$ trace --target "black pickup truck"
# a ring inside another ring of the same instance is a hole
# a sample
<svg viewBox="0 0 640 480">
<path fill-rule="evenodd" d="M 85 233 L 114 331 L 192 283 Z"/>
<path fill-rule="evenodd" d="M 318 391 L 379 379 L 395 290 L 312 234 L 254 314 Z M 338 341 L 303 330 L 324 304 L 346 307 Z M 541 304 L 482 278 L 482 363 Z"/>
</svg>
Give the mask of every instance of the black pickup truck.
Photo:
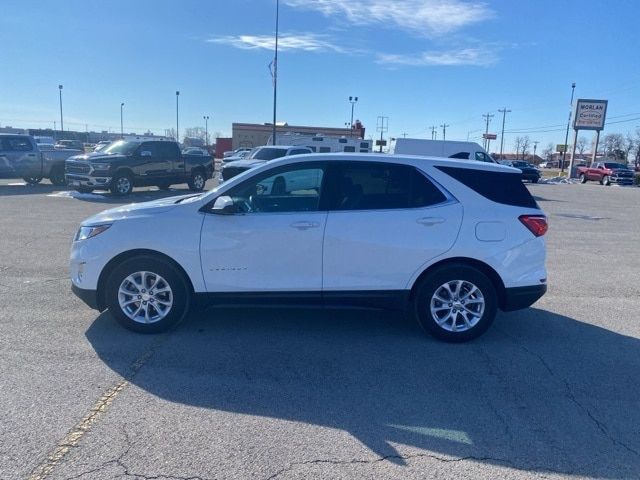
<svg viewBox="0 0 640 480">
<path fill-rule="evenodd" d="M 203 191 L 206 181 L 213 176 L 214 163 L 210 156 L 182 154 L 176 142 L 161 140 L 119 140 L 99 152 L 71 157 L 65 163 L 65 175 L 68 185 L 80 192 L 89 192 L 96 189 L 109 190 L 115 195 L 125 195 L 130 194 L 134 186 L 157 186 L 162 189 L 167 189 L 173 184 L 188 183 L 190 190 Z"/>
</svg>

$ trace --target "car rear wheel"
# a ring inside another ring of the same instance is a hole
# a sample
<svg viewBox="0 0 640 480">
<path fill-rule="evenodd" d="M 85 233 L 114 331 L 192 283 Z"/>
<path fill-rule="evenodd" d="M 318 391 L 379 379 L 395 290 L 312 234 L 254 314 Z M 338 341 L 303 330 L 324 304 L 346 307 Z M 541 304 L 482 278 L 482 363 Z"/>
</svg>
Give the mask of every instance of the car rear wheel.
<svg viewBox="0 0 640 480">
<path fill-rule="evenodd" d="M 192 173 L 191 177 L 188 183 L 189 188 L 193 191 L 202 191 L 204 188 L 206 182 L 206 178 L 204 174 L 201 170 L 197 170 Z"/>
<path fill-rule="evenodd" d="M 190 302 L 190 290 L 183 274 L 170 262 L 159 257 L 145 256 L 140 256 L 126 260 L 116 267 L 107 280 L 106 286 L 105 299 L 110 312 L 120 324 L 131 330 L 143 333 L 155 333 L 165 331 L 181 321 L 187 314 Z"/>
<path fill-rule="evenodd" d="M 585 174 L 580 174 L 579 178 L 581 183 L 583 184 L 587 182 L 587 178 L 586 178 Z"/>
<path fill-rule="evenodd" d="M 418 322 L 426 332 L 439 339 L 449 342 L 463 342 L 471 340 L 481 335 L 489 328 L 495 317 L 497 309 L 497 297 L 495 289 L 491 281 L 481 272 L 475 268 L 461 264 L 442 267 L 425 277 L 417 287 L 414 298 L 415 311 Z"/>
<path fill-rule="evenodd" d="M 64 186 L 67 184 L 64 173 L 64 167 L 61 165 L 52 168 L 50 174 L 49 179 L 54 186 Z"/>
<path fill-rule="evenodd" d="M 121 196 L 129 195 L 133 189 L 133 180 L 128 173 L 117 173 L 113 178 L 111 183 L 110 190 L 114 195 Z"/>
</svg>

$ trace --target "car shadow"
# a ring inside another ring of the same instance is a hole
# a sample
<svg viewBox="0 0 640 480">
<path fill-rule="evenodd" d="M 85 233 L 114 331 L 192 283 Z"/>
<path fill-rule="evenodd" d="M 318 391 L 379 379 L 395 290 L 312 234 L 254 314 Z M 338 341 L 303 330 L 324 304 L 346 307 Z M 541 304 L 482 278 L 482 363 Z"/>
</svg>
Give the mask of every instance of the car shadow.
<svg viewBox="0 0 640 480">
<path fill-rule="evenodd" d="M 89 193 L 82 193 L 66 186 L 56 186 L 46 183 L 31 185 L 18 181 L 8 183 L 0 186 L 0 196 L 43 195 L 52 197 L 69 198 L 85 202 L 113 204 L 135 203 L 194 193 L 190 190 L 186 184 L 173 186 L 168 190 L 160 190 L 155 187 L 136 188 L 130 195 L 122 197 L 112 195 L 109 191 L 99 190 Z"/>
<path fill-rule="evenodd" d="M 610 478 L 635 477 L 640 470 L 638 426 L 640 422 L 639 396 L 640 348 L 639 340 L 537 308 L 509 314 L 500 314 L 491 329 L 481 338 L 466 344 L 446 344 L 424 336 L 415 325 L 398 314 L 380 311 L 317 309 L 247 309 L 218 307 L 201 311 L 167 334 L 153 337 L 131 333 L 117 326 L 107 311 L 99 316 L 85 333 L 98 355 L 109 367 L 145 391 L 170 401 L 205 408 L 295 421 L 347 431 L 379 457 L 403 466 L 408 458 L 399 452 L 398 444 L 443 455 L 522 470 Z M 140 371 L 138 357 L 151 353 L 150 359 Z"/>
</svg>

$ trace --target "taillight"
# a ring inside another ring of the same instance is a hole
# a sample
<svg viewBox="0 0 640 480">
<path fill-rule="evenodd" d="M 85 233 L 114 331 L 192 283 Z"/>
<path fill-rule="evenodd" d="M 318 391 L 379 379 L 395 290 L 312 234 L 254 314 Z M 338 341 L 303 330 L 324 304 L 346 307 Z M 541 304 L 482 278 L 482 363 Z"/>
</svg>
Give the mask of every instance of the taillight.
<svg viewBox="0 0 640 480">
<path fill-rule="evenodd" d="M 548 229 L 548 225 L 546 217 L 542 215 L 520 215 L 519 220 L 537 237 L 542 236 L 546 233 Z"/>
</svg>

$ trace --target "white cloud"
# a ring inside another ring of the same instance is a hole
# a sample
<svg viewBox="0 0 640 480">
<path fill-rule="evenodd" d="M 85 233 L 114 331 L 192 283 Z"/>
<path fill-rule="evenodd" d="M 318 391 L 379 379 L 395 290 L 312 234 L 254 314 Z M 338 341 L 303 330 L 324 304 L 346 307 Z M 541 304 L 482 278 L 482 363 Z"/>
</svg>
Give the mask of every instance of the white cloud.
<svg viewBox="0 0 640 480">
<path fill-rule="evenodd" d="M 494 53 L 484 49 L 472 48 L 464 48 L 459 50 L 437 51 L 429 51 L 411 55 L 397 54 L 378 54 L 376 62 L 382 64 L 400 66 L 459 66 L 463 65 L 486 66 L 494 64 L 496 60 Z"/>
<path fill-rule="evenodd" d="M 351 24 L 360 25 L 389 25 L 424 36 L 439 36 L 457 31 L 466 26 L 486 20 L 494 16 L 493 11 L 483 2 L 475 0 L 283 0 L 290 7 L 315 10 L 326 16 L 342 18 Z"/>
<path fill-rule="evenodd" d="M 284 34 L 279 36 L 278 45 L 278 50 L 298 50 L 310 52 L 318 52 L 331 51 L 341 53 L 347 53 L 347 50 L 329 41 L 326 36 L 311 34 L 303 34 L 299 35 L 291 34 Z M 229 45 L 241 49 L 261 49 L 274 50 L 275 46 L 275 41 L 274 36 L 260 35 L 240 35 L 236 36 L 221 36 L 208 39 L 207 42 Z"/>
</svg>

